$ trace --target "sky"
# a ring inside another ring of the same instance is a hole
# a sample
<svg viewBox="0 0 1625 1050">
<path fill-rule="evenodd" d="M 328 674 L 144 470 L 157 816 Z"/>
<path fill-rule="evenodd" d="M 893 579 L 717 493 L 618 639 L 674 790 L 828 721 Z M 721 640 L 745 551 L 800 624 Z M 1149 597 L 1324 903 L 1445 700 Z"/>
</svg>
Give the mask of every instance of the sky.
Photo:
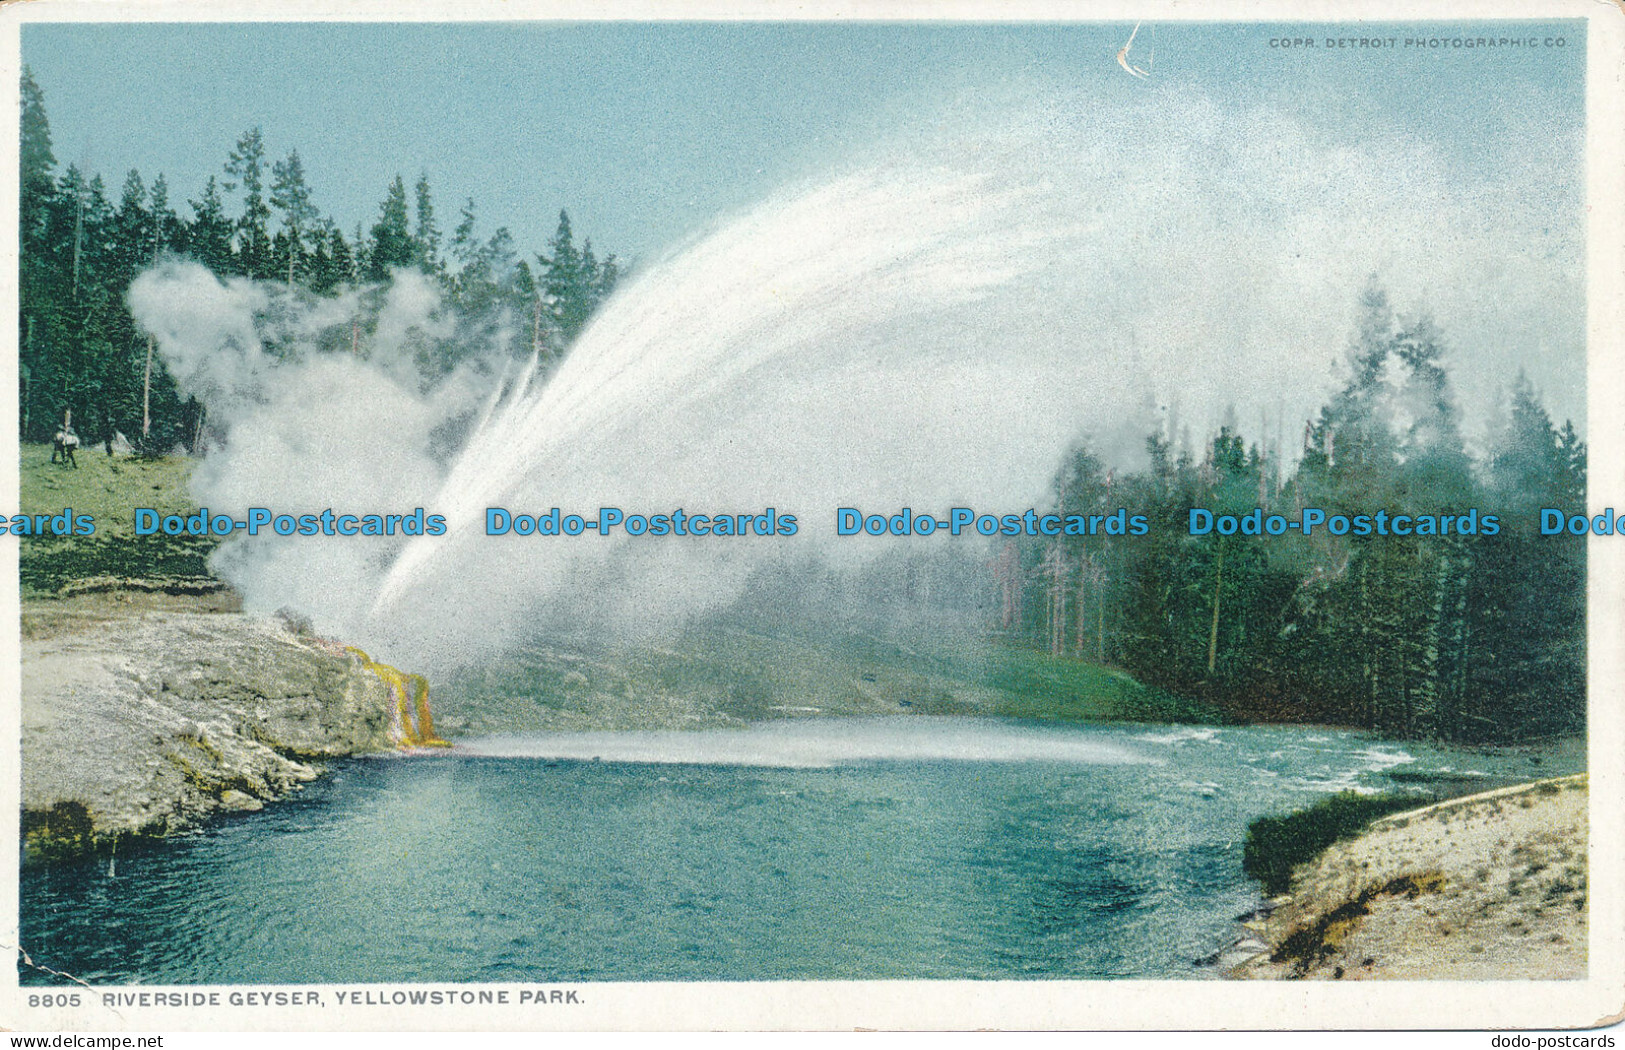
<svg viewBox="0 0 1625 1050">
<path fill-rule="evenodd" d="M 196 197 L 244 130 L 260 125 L 272 159 L 298 148 L 318 204 L 347 228 L 374 221 L 391 177 L 428 174 L 443 226 L 452 227 L 464 198 L 474 198 L 486 232 L 506 224 L 522 246 L 542 247 L 562 207 L 603 247 L 631 257 L 656 253 L 781 185 L 895 142 L 898 135 L 957 118 L 966 99 L 1021 101 L 1052 93 L 1089 92 L 1104 103 L 1200 90 L 1220 99 L 1276 105 L 1349 144 L 1398 131 L 1415 133 L 1480 171 L 1545 161 L 1559 181 L 1573 178 L 1583 99 L 1583 25 L 1573 21 L 1408 26 L 1367 23 L 1335 34 L 1376 38 L 1498 36 L 1565 37 L 1563 48 L 1325 50 L 1325 25 L 1142 25 L 1131 58 L 1153 61 L 1153 78 L 1131 78 L 1114 61 L 1134 25 L 754 24 L 26 24 L 22 55 L 44 92 L 59 161 L 101 172 L 115 194 L 127 169 L 166 174 L 177 202 Z M 1271 47 L 1281 37 L 1315 39 L 1315 48 Z M 1532 157 L 1529 142 L 1559 147 Z"/>
</svg>

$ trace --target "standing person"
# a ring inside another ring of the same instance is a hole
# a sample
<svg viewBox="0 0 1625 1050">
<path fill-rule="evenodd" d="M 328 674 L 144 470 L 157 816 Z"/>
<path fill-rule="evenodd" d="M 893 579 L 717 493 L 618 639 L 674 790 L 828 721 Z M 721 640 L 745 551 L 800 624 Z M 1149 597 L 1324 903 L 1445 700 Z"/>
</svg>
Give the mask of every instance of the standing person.
<svg viewBox="0 0 1625 1050">
<path fill-rule="evenodd" d="M 71 465 L 77 470 L 77 463 L 75 457 L 75 451 L 79 444 L 79 438 L 71 426 L 65 424 L 61 431 L 56 435 L 56 447 L 60 453 L 62 463 Z"/>
</svg>

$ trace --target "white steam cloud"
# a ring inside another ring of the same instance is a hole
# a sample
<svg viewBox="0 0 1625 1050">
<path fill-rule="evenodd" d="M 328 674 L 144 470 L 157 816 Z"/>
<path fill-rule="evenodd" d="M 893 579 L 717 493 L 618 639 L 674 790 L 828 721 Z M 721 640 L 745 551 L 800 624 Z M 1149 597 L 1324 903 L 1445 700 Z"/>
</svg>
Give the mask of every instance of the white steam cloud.
<svg viewBox="0 0 1625 1050">
<path fill-rule="evenodd" d="M 1420 142 L 1394 139 L 1381 148 L 1328 145 L 1280 117 L 1193 102 L 1178 111 L 1051 111 L 912 148 L 767 201 L 643 272 L 608 303 L 556 373 L 498 406 L 448 464 L 429 444 L 432 430 L 476 412 L 494 389 L 493 355 L 426 390 L 412 367 L 414 341 L 447 337 L 452 324 L 427 283 L 403 274 L 388 291 L 364 359 L 322 347 L 320 334 L 358 314 L 363 296 L 318 303 L 177 266 L 142 277 L 130 294 L 136 317 L 158 336 L 170 369 L 228 430 L 196 478 L 197 497 L 214 509 L 409 511 L 417 505 L 448 516 L 448 536 L 401 542 L 303 538 L 226 545 L 218 567 L 258 607 L 299 606 L 324 627 L 419 667 L 474 659 L 539 627 L 583 622 L 610 628 L 664 628 L 736 598 L 752 573 L 789 550 L 858 558 L 877 542 L 832 539 L 834 508 L 1019 511 L 1041 499 L 1063 449 L 1082 434 L 1110 458 L 1129 463 L 1172 405 L 1200 437 L 1230 406 L 1251 439 L 1261 410 L 1284 420 L 1289 456 L 1304 423 L 1332 388 L 1360 289 L 1376 273 L 1401 309 L 1430 309 L 1452 349 L 1452 374 L 1467 409 L 1481 413 L 1518 367 L 1527 366 L 1564 415 L 1583 405 L 1584 345 L 1580 225 L 1574 188 L 1477 182 Z M 755 512 L 769 505 L 802 519 L 797 540 L 485 537 L 486 507 L 526 512 Z"/>
<path fill-rule="evenodd" d="M 193 495 L 212 512 L 243 516 L 251 506 L 297 515 L 324 511 L 409 513 L 434 495 L 446 469 L 430 448 L 436 429 L 474 413 L 489 390 L 489 356 L 480 356 L 430 388 L 424 385 L 413 357 L 420 342 L 452 333 L 436 289 L 420 275 L 402 272 L 388 289 L 380 309 L 367 306 L 360 292 L 329 300 L 291 293 L 283 287 L 234 278 L 221 281 L 195 263 L 170 263 L 143 274 L 132 284 L 128 298 L 134 318 L 157 337 L 165 363 L 183 391 L 201 399 L 224 443 L 207 454 L 192 477 Z M 361 537 L 261 537 L 229 541 L 217 554 L 214 568 L 243 592 L 250 606 L 263 612 L 287 606 L 308 612 L 334 633 L 345 634 L 362 619 L 402 539 Z M 348 352 L 352 345 L 364 346 L 366 357 Z M 365 326 L 376 330 L 360 343 Z"/>
</svg>

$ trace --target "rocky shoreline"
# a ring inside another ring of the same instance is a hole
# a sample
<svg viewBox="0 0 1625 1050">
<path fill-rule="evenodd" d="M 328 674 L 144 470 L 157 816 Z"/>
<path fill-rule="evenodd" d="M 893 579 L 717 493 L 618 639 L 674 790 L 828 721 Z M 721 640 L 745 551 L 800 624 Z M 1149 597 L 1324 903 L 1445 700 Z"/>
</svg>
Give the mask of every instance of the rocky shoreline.
<svg viewBox="0 0 1625 1050">
<path fill-rule="evenodd" d="M 1295 872 L 1290 892 L 1242 918 L 1235 942 L 1211 958 L 1228 977 L 1243 979 L 1290 979 L 1509 980 L 1585 978 L 1588 964 L 1588 779 L 1584 774 L 1501 788 L 1379 818 L 1355 839 L 1337 843 Z"/>
<path fill-rule="evenodd" d="M 56 602 L 24 611 L 21 669 L 22 830 L 26 860 L 49 860 L 115 850 L 122 841 L 185 832 L 221 812 L 256 810 L 316 779 L 325 760 L 397 749 L 397 705 L 388 685 L 354 655 L 301 631 L 297 625 L 230 612 L 195 612 L 182 607 L 111 611 Z"/>
</svg>

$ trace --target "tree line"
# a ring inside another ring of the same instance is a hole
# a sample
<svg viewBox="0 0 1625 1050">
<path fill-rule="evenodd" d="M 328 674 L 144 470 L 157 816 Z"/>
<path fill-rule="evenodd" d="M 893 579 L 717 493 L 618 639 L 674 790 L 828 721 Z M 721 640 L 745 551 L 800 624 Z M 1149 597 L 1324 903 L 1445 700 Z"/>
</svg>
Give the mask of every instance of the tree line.
<svg viewBox="0 0 1625 1050">
<path fill-rule="evenodd" d="M 20 427 L 23 440 L 48 440 L 70 410 L 79 433 L 95 443 L 120 432 L 151 452 L 197 445 L 204 408 L 178 391 L 151 342 L 130 317 L 124 297 L 133 278 L 168 257 L 189 256 L 216 274 L 280 282 L 308 295 L 329 296 L 387 281 L 397 269 L 415 269 L 436 281 L 466 327 L 515 332 L 514 342 L 549 359 L 560 356 L 623 275 L 615 255 L 597 256 L 589 239 L 577 243 L 566 211 L 544 251 L 524 260 L 507 227 L 481 236 L 473 200 L 465 201 L 449 236 L 442 228 L 428 178 L 419 176 L 410 192 L 399 174 L 388 185 L 375 222 L 346 232 L 317 208 L 297 149 L 278 161 L 268 156 L 260 127 L 245 132 L 230 151 L 218 176 L 210 176 L 182 215 L 162 173 L 149 184 L 137 170 L 129 171 L 115 201 L 101 177 L 71 164 L 59 172 L 41 90 L 26 68 L 21 82 L 20 228 Z M 429 366 L 449 369 L 458 352 L 450 345 Z"/>
<path fill-rule="evenodd" d="M 1485 452 L 1469 454 L 1444 362 L 1442 337 L 1429 319 L 1398 319 L 1375 283 L 1362 296 L 1359 325 L 1348 352 L 1346 383 L 1303 431 L 1301 455 L 1291 470 L 1266 435 L 1250 441 L 1231 423 L 1195 451 L 1178 450 L 1167 432 L 1148 437 L 1148 468 L 1117 475 L 1085 446 L 1069 453 L 1053 481 L 1053 509 L 1066 514 L 1108 514 L 1123 506 L 1150 519 L 1149 535 L 1035 538 L 1010 542 L 993 564 L 1000 629 L 1015 640 L 1064 656 L 1120 666 L 1147 683 L 1216 702 L 1238 718 L 1322 722 L 1367 728 L 1400 737 L 1468 741 L 1524 739 L 1583 730 L 1586 695 L 1586 563 L 1583 537 L 1538 535 L 1540 508 L 1585 513 L 1586 450 L 1572 423 L 1555 426 L 1530 383 L 1520 373 Z M 1308 536 L 1189 535 L 1191 507 L 1238 515 L 1256 508 L 1294 518 L 1307 506 L 1350 515 L 1494 514 L 1503 523 L 1496 535 L 1334 535 L 1323 528 Z"/>
</svg>

